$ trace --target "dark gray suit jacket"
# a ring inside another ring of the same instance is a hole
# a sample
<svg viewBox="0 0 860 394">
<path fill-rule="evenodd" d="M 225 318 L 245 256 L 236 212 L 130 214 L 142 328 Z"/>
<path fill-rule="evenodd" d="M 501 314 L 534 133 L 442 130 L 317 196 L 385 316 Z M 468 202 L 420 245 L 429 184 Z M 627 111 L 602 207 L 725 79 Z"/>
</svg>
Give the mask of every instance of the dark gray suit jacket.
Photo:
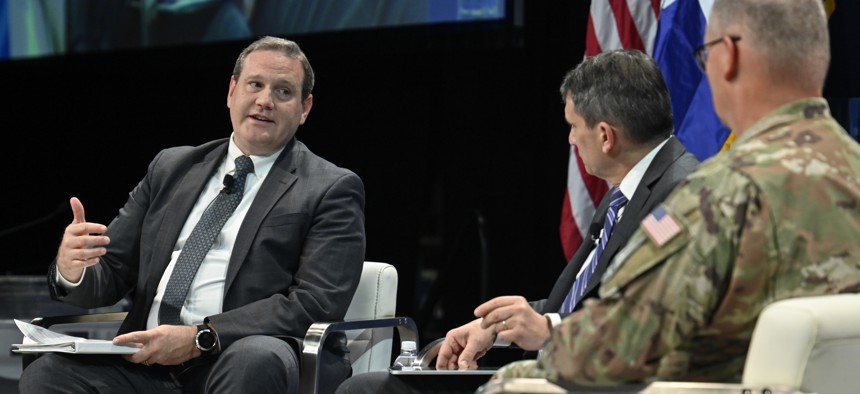
<svg viewBox="0 0 860 394">
<path fill-rule="evenodd" d="M 364 186 L 359 177 L 348 170 L 337 167 L 312 153 L 300 142 L 293 139 L 287 145 L 270 170 L 240 227 L 227 270 L 222 313 L 207 317 L 218 333 L 222 348 L 248 335 L 276 335 L 302 338 L 313 322 L 343 319 L 359 280 L 365 253 L 364 206 Z M 127 202 L 109 226 L 106 235 L 112 240 L 101 263 L 88 269 L 79 287 L 67 294 L 53 281 L 56 263 L 51 265 L 49 280 L 52 294 L 56 299 L 87 308 L 112 305 L 130 292 L 133 300 L 130 312 L 120 328 L 120 333 L 144 329 L 158 284 L 168 263 L 180 231 L 203 188 L 225 158 L 228 139 L 221 139 L 195 147 L 177 147 L 161 151 L 150 164 L 147 174 L 130 194 Z"/>
<path fill-rule="evenodd" d="M 680 142 L 674 137 L 669 139 L 656 155 L 643 176 L 634 194 L 626 206 L 622 217 L 613 229 L 612 234 L 602 254 L 597 267 L 587 286 L 586 294 L 583 299 L 596 296 L 601 277 L 614 256 L 633 234 L 641 222 L 658 204 L 662 202 L 675 187 L 679 183 L 695 170 L 699 162 L 692 154 L 688 153 Z M 593 237 L 599 236 L 608 207 L 609 193 L 606 194 L 596 210 L 589 227 L 589 232 L 582 244 L 558 278 L 548 298 L 530 303 L 538 313 L 557 313 L 574 282 L 577 274 L 594 247 Z M 581 305 L 575 305 L 577 310 Z"/>
</svg>

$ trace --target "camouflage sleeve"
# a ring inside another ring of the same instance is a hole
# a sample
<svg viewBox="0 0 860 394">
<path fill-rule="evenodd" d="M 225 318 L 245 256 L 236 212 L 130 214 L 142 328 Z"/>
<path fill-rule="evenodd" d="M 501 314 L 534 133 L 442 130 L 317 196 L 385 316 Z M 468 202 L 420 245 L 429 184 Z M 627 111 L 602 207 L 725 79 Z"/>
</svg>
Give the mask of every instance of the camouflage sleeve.
<svg viewBox="0 0 860 394">
<path fill-rule="evenodd" d="M 659 246 L 648 236 L 641 226 L 613 263 L 621 267 L 610 267 L 600 290 L 600 299 L 587 301 L 581 311 L 568 317 L 553 331 L 551 340 L 543 350 L 538 362 L 513 365 L 501 371 L 499 375 L 531 377 L 542 376 L 560 384 L 612 384 L 650 380 L 655 377 L 668 378 L 685 373 L 689 364 L 689 355 L 681 346 L 699 329 L 707 324 L 710 316 L 719 304 L 732 272 L 736 248 L 741 230 L 765 233 L 767 217 L 760 209 L 757 190 L 742 174 L 726 172 L 708 174 L 706 170 L 703 175 L 687 181 L 668 198 L 664 208 L 680 227 L 676 234 Z"/>
</svg>

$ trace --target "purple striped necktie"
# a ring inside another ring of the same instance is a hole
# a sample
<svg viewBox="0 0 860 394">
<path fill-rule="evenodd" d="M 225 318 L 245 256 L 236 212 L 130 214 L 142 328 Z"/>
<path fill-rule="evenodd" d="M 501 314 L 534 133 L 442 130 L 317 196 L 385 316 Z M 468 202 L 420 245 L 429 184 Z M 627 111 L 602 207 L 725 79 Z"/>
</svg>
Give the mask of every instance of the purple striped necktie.
<svg viewBox="0 0 860 394">
<path fill-rule="evenodd" d="M 605 218 L 601 235 L 588 266 L 580 274 L 575 281 L 570 291 L 566 297 L 560 309 L 559 313 L 570 313 L 583 297 L 587 288 L 588 283 L 595 271 L 603 251 L 611 235 L 611 232 L 618 218 L 619 211 L 628 201 L 619 188 L 616 187 L 611 190 L 610 203 Z"/>
</svg>

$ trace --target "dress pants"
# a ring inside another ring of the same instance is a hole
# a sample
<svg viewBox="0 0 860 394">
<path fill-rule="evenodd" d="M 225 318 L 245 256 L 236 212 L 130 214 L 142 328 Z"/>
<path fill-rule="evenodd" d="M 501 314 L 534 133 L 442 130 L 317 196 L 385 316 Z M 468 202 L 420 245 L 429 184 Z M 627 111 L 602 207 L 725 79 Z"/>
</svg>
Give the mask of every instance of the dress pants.
<svg viewBox="0 0 860 394">
<path fill-rule="evenodd" d="M 19 382 L 20 393 L 43 393 L 52 392 L 75 393 L 238 393 L 247 392 L 298 393 L 300 375 L 297 351 L 289 342 L 271 336 L 249 336 L 233 343 L 216 358 L 209 360 L 192 360 L 190 368 L 170 367 L 155 365 L 149 367 L 131 363 L 116 355 L 75 355 L 56 353 L 46 354 L 34 361 L 23 373 Z M 321 392 L 331 392 L 352 372 L 345 354 L 325 351 L 323 381 L 328 383 Z"/>
</svg>

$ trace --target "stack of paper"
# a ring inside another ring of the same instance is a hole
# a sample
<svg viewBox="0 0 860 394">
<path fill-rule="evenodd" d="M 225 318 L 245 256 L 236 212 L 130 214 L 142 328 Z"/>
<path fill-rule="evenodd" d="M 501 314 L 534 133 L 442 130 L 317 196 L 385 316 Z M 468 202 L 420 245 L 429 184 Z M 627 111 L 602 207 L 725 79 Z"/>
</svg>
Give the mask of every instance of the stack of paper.
<svg viewBox="0 0 860 394">
<path fill-rule="evenodd" d="M 27 353 L 59 352 L 85 354 L 132 354 L 137 352 L 138 348 L 133 345 L 114 345 L 110 340 L 96 340 L 70 336 L 55 332 L 42 327 L 15 319 L 16 324 L 24 336 L 23 344 L 13 344 L 13 352 Z"/>
</svg>

